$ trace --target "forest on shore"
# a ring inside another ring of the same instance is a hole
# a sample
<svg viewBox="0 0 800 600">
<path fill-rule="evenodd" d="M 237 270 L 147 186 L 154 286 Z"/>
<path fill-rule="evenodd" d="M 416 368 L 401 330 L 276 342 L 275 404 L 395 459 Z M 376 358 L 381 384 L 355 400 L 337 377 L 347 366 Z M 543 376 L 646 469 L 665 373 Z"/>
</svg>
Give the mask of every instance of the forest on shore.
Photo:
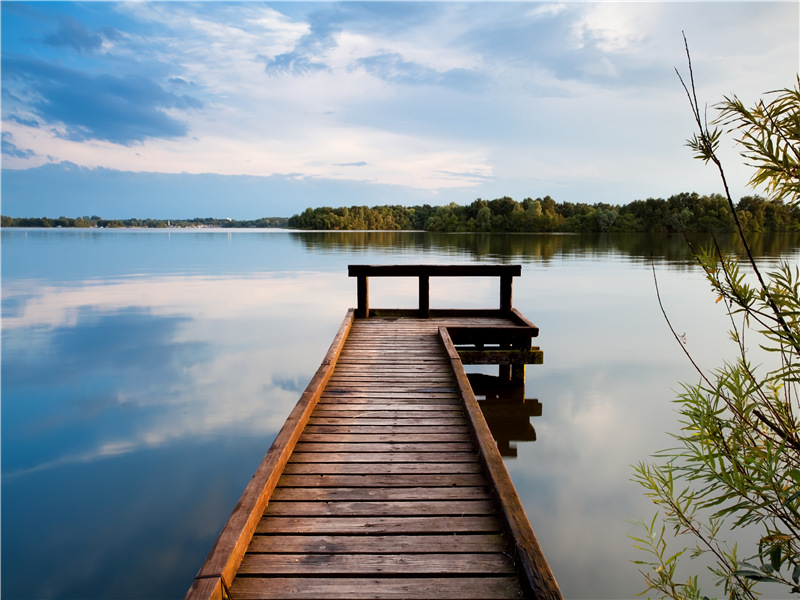
<svg viewBox="0 0 800 600">
<path fill-rule="evenodd" d="M 622 205 L 556 202 L 549 196 L 519 202 L 509 197 L 490 200 L 477 199 L 468 205 L 451 204 L 443 206 L 358 206 L 338 208 L 309 208 L 288 220 L 288 227 L 299 229 L 328 230 L 423 230 L 441 232 L 669 232 L 734 232 L 735 222 L 726 199 L 718 194 L 681 193 L 666 199 L 638 200 Z M 777 200 L 770 200 L 757 196 L 744 196 L 737 203 L 737 215 L 746 232 L 800 232 L 800 208 L 789 206 Z"/>
<path fill-rule="evenodd" d="M 653 233 L 690 232 L 734 232 L 735 222 L 725 197 L 718 194 L 681 193 L 665 199 L 638 200 L 621 205 L 557 202 L 549 196 L 519 202 L 509 197 L 488 200 L 478 199 L 467 205 L 452 204 L 441 206 L 422 205 L 414 206 L 392 205 L 308 208 L 292 217 L 266 217 L 254 220 L 242 220 L 207 218 L 163 220 L 159 219 L 123 219 L 107 220 L 97 216 L 46 218 L 18 218 L 2 216 L 0 223 L 1 227 L 65 227 L 104 228 L 127 227 L 159 228 L 166 227 L 189 228 L 285 228 L 307 230 L 418 230 L 438 232 L 649 232 Z M 753 195 L 742 197 L 737 204 L 737 215 L 745 232 L 800 232 L 800 207 Z"/>
</svg>

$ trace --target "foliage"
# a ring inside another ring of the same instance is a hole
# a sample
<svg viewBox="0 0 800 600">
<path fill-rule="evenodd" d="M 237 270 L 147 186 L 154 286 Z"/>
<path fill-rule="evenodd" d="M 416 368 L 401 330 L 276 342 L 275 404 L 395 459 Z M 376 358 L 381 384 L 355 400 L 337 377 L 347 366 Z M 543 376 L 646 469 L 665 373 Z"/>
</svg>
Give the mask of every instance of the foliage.
<svg viewBox="0 0 800 600">
<path fill-rule="evenodd" d="M 757 171 L 750 184 L 765 186 L 772 194 L 771 202 L 796 203 L 800 181 L 800 87 L 776 93 L 775 100 L 748 110 L 733 96 L 718 106 L 720 116 L 712 129 L 701 118 L 693 79 L 685 85 L 698 131 L 688 143 L 699 159 L 715 165 L 720 173 L 731 215 L 744 246 L 747 270 L 735 256 L 722 252 L 718 246 L 692 252 L 705 273 L 718 302 L 724 302 L 731 324 L 730 336 L 737 349 L 736 358 L 709 374 L 698 368 L 700 383 L 684 386 L 676 401 L 682 430 L 674 436 L 678 446 L 655 455 L 654 463 L 642 462 L 636 465 L 634 478 L 663 512 L 661 529 L 656 524 L 659 514 L 650 522 L 638 522 L 646 534 L 633 540 L 650 558 L 635 562 L 642 566 L 647 588 L 663 598 L 698 599 L 702 597 L 696 575 L 678 584 L 677 564 L 690 547 L 670 554 L 665 533 L 670 528 L 676 538 L 687 535 L 694 539 L 690 555 L 694 558 L 704 555 L 711 560 L 710 570 L 728 598 L 756 598 L 756 586 L 763 581 L 783 585 L 789 593 L 800 595 L 800 365 L 800 272 L 786 263 L 764 275 L 753 259 L 745 236 L 750 219 L 759 220 L 759 208 L 740 201 L 738 211 L 732 202 L 717 148 L 725 132 L 715 125 L 732 128 L 739 136 L 743 156 Z M 742 530 L 753 542 L 746 559 L 741 558 L 737 546 L 729 542 L 732 530 Z M 764 352 L 767 365 L 754 367 L 751 335 Z"/>
<path fill-rule="evenodd" d="M 1 227 L 218 227 L 257 228 L 280 227 L 315 230 L 409 230 L 443 232 L 570 232 L 576 233 L 633 232 L 661 233 L 698 232 L 730 233 L 737 230 L 725 197 L 718 194 L 679 193 L 666 199 L 638 200 L 622 205 L 557 202 L 548 196 L 534 199 L 527 198 L 520 202 L 508 197 L 491 200 L 477 199 L 466 206 L 453 203 L 443 206 L 356 206 L 335 208 L 327 207 L 310 208 L 289 218 L 267 217 L 255 220 L 233 220 L 212 218 L 178 219 L 171 220 L 143 219 L 108 220 L 98 217 L 20 218 L 2 217 Z M 743 229 L 748 232 L 800 232 L 800 208 L 786 204 L 777 199 L 753 195 L 740 198 L 737 209 Z"/>
<path fill-rule="evenodd" d="M 800 121 L 797 108 L 800 104 L 800 76 L 796 76 L 796 87 L 769 92 L 770 102 L 759 101 L 753 109 L 747 109 L 742 101 L 735 96 L 726 97 L 721 109 L 721 115 L 727 126 L 735 128 L 740 133 L 739 142 L 744 148 L 743 154 L 756 171 L 749 183 L 754 187 L 764 186 L 771 195 L 795 203 L 800 199 L 800 173 L 797 166 L 800 161 Z"/>
<path fill-rule="evenodd" d="M 467 205 L 451 204 L 443 206 L 366 206 L 309 208 L 288 220 L 288 227 L 300 229 L 329 230 L 420 230 L 443 232 L 623 232 L 676 233 L 683 231 L 725 233 L 736 231 L 736 225 L 723 195 L 715 194 L 702 196 L 695 193 L 681 193 L 666 199 L 639 200 L 623 205 L 572 203 L 557 203 L 551 197 L 527 198 L 520 202 L 508 197 L 491 200 L 478 199 Z M 753 195 L 741 198 L 738 205 L 744 229 L 749 232 L 800 232 L 800 209 L 777 200 Z"/>
</svg>

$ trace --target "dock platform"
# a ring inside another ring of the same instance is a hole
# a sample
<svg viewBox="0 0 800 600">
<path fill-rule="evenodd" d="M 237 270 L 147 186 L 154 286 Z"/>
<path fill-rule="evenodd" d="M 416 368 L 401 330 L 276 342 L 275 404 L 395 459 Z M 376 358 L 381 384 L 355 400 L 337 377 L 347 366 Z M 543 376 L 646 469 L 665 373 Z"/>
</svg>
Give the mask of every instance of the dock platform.
<svg viewBox="0 0 800 600">
<path fill-rule="evenodd" d="M 358 308 L 349 310 L 326 356 L 259 467 L 186 595 L 186 599 L 316 599 L 373 598 L 414 599 L 562 598 L 559 588 L 538 544 L 468 380 L 463 363 L 500 364 L 503 377 L 524 379 L 524 362 L 542 362 L 541 350 L 530 345 L 539 330 L 511 306 L 511 277 L 519 275 L 520 266 L 471 265 L 452 267 L 424 265 L 381 266 L 353 265 L 349 274 L 358 278 Z M 499 309 L 463 310 L 434 310 L 429 307 L 427 287 L 430 276 L 501 276 L 501 305 Z M 421 303 L 417 310 L 371 309 L 368 304 L 368 278 L 376 276 L 419 277 Z"/>
</svg>

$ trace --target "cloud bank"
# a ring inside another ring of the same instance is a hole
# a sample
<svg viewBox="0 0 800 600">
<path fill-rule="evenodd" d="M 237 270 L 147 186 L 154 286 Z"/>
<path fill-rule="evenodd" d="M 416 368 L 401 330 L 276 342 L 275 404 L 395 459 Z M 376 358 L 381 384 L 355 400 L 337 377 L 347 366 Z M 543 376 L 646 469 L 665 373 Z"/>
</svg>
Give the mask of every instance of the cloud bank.
<svg viewBox="0 0 800 600">
<path fill-rule="evenodd" d="M 558 200 L 619 202 L 687 190 L 714 191 L 714 176 L 693 163 L 681 144 L 692 132 L 688 110 L 673 68 L 685 65 L 682 30 L 691 44 L 700 94 L 711 103 L 732 92 L 750 102 L 769 89 L 791 85 L 798 64 L 798 4 L 761 2 L 713 3 L 646 2 L 636 3 L 284 3 L 214 2 L 47 4 L 19 2 L 2 4 L 3 171 L 23 171 L 52 165 L 187 177 L 202 175 L 308 178 L 406 190 L 409 203 L 434 193 L 444 202 L 456 197 L 553 194 Z M 736 160 L 730 170 L 737 192 L 748 178 Z M 191 204 L 173 202 L 173 208 L 191 215 Z M 15 197 L 4 192 L 4 202 L 18 208 Z M 346 197 L 320 203 L 347 204 Z"/>
</svg>

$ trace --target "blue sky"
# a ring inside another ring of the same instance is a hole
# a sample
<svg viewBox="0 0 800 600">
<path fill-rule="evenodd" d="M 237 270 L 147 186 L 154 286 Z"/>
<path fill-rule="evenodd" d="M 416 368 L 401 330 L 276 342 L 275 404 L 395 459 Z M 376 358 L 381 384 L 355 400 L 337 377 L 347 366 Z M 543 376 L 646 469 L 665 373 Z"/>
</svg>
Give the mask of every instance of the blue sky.
<svg viewBox="0 0 800 600">
<path fill-rule="evenodd" d="M 308 206 L 469 203 L 476 198 L 552 196 L 556 201 L 621 203 L 689 191 L 709 193 L 721 190 L 715 172 L 692 158 L 683 141 L 693 133 L 691 115 L 674 68 L 686 73 L 682 30 L 690 42 L 700 100 L 711 105 L 732 92 L 750 104 L 768 90 L 792 86 L 800 58 L 800 9 L 797 2 L 469 2 L 288 3 L 286 2 L 2 2 L 2 214 L 14 216 L 100 215 L 106 218 L 153 217 L 157 218 L 290 216 Z M 735 197 L 746 194 L 749 175 L 731 142 L 723 150 Z"/>
</svg>

